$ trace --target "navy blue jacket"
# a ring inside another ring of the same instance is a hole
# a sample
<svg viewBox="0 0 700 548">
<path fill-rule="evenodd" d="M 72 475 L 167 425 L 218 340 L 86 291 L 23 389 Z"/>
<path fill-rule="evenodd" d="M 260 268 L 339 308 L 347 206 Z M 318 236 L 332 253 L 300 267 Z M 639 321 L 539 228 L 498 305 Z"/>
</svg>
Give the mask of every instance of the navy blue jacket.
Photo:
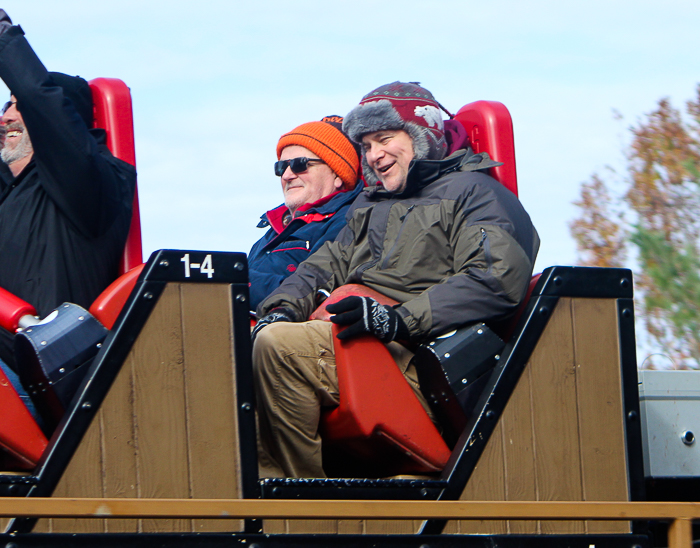
<svg viewBox="0 0 700 548">
<path fill-rule="evenodd" d="M 333 240 L 346 224 L 345 213 L 364 187 L 359 181 L 354 190 L 336 194 L 326 202 L 303 211 L 285 227 L 282 223 L 283 216 L 288 210 L 283 204 L 262 216 L 258 228 L 270 227 L 266 234 L 254 244 L 249 254 L 250 300 L 251 310 L 255 310 L 259 304 L 289 276 L 295 271 L 298 265 L 323 245 L 325 241 Z"/>
</svg>

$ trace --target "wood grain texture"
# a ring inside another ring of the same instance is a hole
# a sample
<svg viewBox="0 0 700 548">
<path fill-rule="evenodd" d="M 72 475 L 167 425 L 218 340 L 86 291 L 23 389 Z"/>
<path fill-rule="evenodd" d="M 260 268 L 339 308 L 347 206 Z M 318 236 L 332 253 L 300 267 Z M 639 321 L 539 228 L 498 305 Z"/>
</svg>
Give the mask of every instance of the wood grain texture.
<svg viewBox="0 0 700 548">
<path fill-rule="evenodd" d="M 463 493 L 459 500 L 505 500 L 505 480 L 503 442 L 503 426 L 499 420 Z M 506 522 L 502 520 L 494 521 L 490 520 L 459 521 L 459 532 L 463 534 L 505 534 L 507 530 Z"/>
<path fill-rule="evenodd" d="M 332 520 L 288 520 L 286 526 L 286 532 L 290 534 L 336 534 L 338 531 L 338 524 L 337 520 Z"/>
<path fill-rule="evenodd" d="M 418 526 L 422 523 L 421 521 L 399 520 L 366 520 L 364 523 L 364 534 L 415 534 L 418 530 Z"/>
<path fill-rule="evenodd" d="M 239 498 L 241 494 L 240 458 L 238 445 L 235 390 L 235 368 L 232 334 L 233 320 L 229 284 L 171 284 L 167 285 L 137 339 L 100 408 L 96 417 L 63 476 L 54 496 L 135 498 Z M 34 530 L 76 532 L 98 531 L 121 532 L 175 532 L 242 531 L 242 520 L 136 519 L 97 520 L 63 520 L 40 520 Z"/>
<path fill-rule="evenodd" d="M 101 426 L 97 416 L 95 417 L 72 458 L 70 463 L 54 491 L 55 497 L 104 497 L 102 482 L 101 440 Z M 50 532 L 57 533 L 67 532 L 86 533 L 104 532 L 105 528 L 104 520 L 86 519 L 51 519 Z"/>
<path fill-rule="evenodd" d="M 531 370 L 528 364 L 508 403 L 502 417 L 504 454 L 505 486 L 505 499 L 511 501 L 530 501 L 537 500 L 537 474 L 535 464 L 534 437 L 532 424 L 531 377 Z M 539 530 L 539 524 L 535 521 L 508 521 L 508 532 L 512 534 L 536 534 Z"/>
<path fill-rule="evenodd" d="M 614 299 L 577 299 L 561 298 L 534 351 L 462 496 L 462 500 L 554 501 L 599 500 L 628 501 L 628 488 L 616 303 Z M 507 529 L 510 534 L 555 533 L 622 533 L 630 531 L 629 522 L 538 521 L 518 521 L 507 522 Z M 464 533 L 501 533 L 499 522 L 465 522 L 455 528 L 451 523 L 446 530 Z M 499 469 L 503 478 L 503 495 L 499 495 Z"/>
<path fill-rule="evenodd" d="M 283 534 L 287 532 L 287 525 L 289 522 L 289 520 L 274 519 L 264 519 L 263 522 L 263 530 L 264 534 Z"/>
<path fill-rule="evenodd" d="M 364 522 L 361 520 L 338 520 L 337 524 L 338 534 L 364 534 Z"/>
<path fill-rule="evenodd" d="M 134 413 L 136 417 L 135 430 L 138 442 L 137 465 L 140 498 L 189 498 L 191 494 L 188 462 L 183 361 L 181 310 L 178 284 L 168 284 L 165 289 L 133 348 L 134 364 Z M 186 520 L 150 520 L 143 520 L 143 532 L 191 532 L 191 524 Z"/>
<path fill-rule="evenodd" d="M 231 306 L 230 289 L 228 285 L 210 286 L 201 284 L 183 284 L 180 289 L 184 358 L 184 375 L 186 383 L 186 399 L 189 465 L 192 498 L 240 498 L 242 494 L 237 426 L 235 368 L 233 342 L 233 319 Z M 233 522 L 229 520 L 195 520 L 194 525 L 195 532 L 229 531 L 242 531 L 243 521 Z"/>
<path fill-rule="evenodd" d="M 576 397 L 576 383 L 571 312 L 571 299 L 562 298 L 557 305 L 537 346 L 533 352 L 530 363 L 531 370 L 533 421 L 536 457 L 535 461 L 539 500 L 556 501 L 569 501 L 582 500 L 580 451 Z M 584 533 L 583 522 L 541 522 L 541 533 Z"/>
<path fill-rule="evenodd" d="M 138 496 L 137 486 L 138 482 L 136 466 L 138 449 L 134 433 L 133 374 L 134 363 L 133 354 L 131 352 L 118 374 L 100 409 L 99 415 L 102 429 L 102 453 L 104 492 L 106 497 L 130 498 Z M 121 532 L 140 532 L 140 520 L 124 520 L 108 520 L 106 527 L 109 533 Z"/>
<path fill-rule="evenodd" d="M 279 520 L 265 519 L 263 529 L 265 534 L 330 534 L 364 534 L 367 520 Z"/>
<path fill-rule="evenodd" d="M 629 492 L 627 468 L 620 355 L 618 340 L 617 305 L 613 299 L 575 299 L 572 304 L 576 366 L 577 400 L 580 436 L 583 500 L 596 501 L 627 501 Z M 588 533 L 630 533 L 629 522 L 586 522 Z"/>
</svg>

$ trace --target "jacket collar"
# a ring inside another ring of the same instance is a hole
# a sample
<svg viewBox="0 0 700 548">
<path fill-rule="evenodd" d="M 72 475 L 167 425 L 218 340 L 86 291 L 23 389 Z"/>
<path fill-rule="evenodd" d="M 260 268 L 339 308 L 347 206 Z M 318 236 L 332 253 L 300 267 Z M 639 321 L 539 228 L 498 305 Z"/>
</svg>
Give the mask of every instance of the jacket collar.
<svg viewBox="0 0 700 548">
<path fill-rule="evenodd" d="M 343 206 L 353 201 L 363 189 L 363 186 L 359 180 L 356 187 L 350 191 L 336 192 L 313 203 L 302 205 L 297 212 L 297 216 L 292 220 L 301 219 L 305 222 L 311 222 L 331 216 Z M 292 222 L 284 224 L 284 218 L 290 213 L 285 204 L 281 205 L 267 212 L 260 217 L 260 221 L 256 227 L 263 228 L 270 226 L 279 234 Z"/>
<path fill-rule="evenodd" d="M 367 188 L 366 191 L 369 196 L 385 197 L 390 196 L 401 198 L 409 197 L 435 181 L 449 173 L 457 171 L 479 171 L 502 165 L 503 163 L 492 160 L 486 152 L 475 154 L 469 146 L 468 148 L 460 150 L 441 160 L 413 160 L 409 167 L 406 187 L 402 193 L 394 194 L 387 191 L 380 185 Z"/>
</svg>

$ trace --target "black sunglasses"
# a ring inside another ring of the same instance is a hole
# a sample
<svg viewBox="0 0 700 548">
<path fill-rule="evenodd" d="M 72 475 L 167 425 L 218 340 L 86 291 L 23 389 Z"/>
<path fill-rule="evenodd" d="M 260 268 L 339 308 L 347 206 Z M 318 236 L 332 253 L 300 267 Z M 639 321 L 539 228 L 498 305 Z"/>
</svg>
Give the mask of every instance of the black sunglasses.
<svg viewBox="0 0 700 548">
<path fill-rule="evenodd" d="M 299 157 L 288 160 L 283 160 L 275 162 L 274 167 L 276 176 L 281 177 L 289 166 L 294 174 L 302 173 L 308 170 L 309 163 L 325 163 L 323 160 L 316 158 Z"/>
<path fill-rule="evenodd" d="M 16 104 L 16 101 L 7 101 L 3 106 L 1 112 L 3 116 L 9 108 L 11 108 L 12 105 Z"/>
</svg>

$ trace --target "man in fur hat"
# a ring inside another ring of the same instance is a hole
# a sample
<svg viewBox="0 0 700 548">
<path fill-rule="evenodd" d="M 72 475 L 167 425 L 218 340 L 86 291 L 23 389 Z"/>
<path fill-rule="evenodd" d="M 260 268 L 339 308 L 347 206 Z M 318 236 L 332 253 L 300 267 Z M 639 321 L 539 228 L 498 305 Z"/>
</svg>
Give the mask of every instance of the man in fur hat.
<svg viewBox="0 0 700 548">
<path fill-rule="evenodd" d="M 318 428 L 321 406 L 336 406 L 339 398 L 330 323 L 307 320 L 316 305 L 318 291 L 329 293 L 345 283 L 362 284 L 399 304 L 386 307 L 370 297 L 351 296 L 327 307 L 334 323 L 348 326 L 338 337 L 343 339 L 369 333 L 383 341 L 426 410 L 427 406 L 419 388 L 411 353 L 399 343 L 414 343 L 429 339 L 468 323 L 501 321 L 513 314 L 526 293 L 540 241 L 526 212 L 514 194 L 482 171 L 497 164 L 483 154 L 474 154 L 467 144 L 466 133 L 456 121 L 443 122 L 439 105 L 430 92 L 416 84 L 395 82 L 373 90 L 345 117 L 343 128 L 352 140 L 361 144 L 363 172 L 368 185 L 347 213 L 348 224 L 334 241 L 323 246 L 257 308 L 260 319 L 254 331 L 253 359 L 260 432 L 259 462 L 262 476 L 324 477 Z"/>
<path fill-rule="evenodd" d="M 12 175 L 0 181 L 0 286 L 32 304 L 42 318 L 63 302 L 74 302 L 86 308 L 118 276 L 118 267 L 129 229 L 136 174 L 134 167 L 113 157 L 105 145 L 105 130 L 93 129 L 93 107 L 90 87 L 83 78 L 48 72 L 25 39 L 22 27 L 14 26 L 4 10 L 0 10 L 0 76 L 10 90 L 11 97 L 2 110 L 6 134 L 1 156 Z M 12 334 L 0 329 L 0 359 L 13 366 Z"/>
</svg>

